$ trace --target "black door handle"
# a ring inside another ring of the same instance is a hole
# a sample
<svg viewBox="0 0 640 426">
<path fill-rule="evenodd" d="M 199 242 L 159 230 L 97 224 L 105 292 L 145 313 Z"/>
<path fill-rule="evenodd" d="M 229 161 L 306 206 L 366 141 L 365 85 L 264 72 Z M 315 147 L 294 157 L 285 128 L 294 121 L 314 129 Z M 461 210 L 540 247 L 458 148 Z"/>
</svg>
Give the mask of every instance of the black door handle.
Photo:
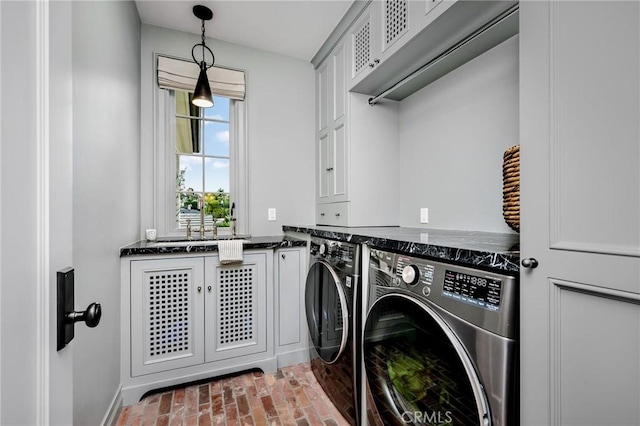
<svg viewBox="0 0 640 426">
<path fill-rule="evenodd" d="M 530 268 L 532 269 L 537 267 L 539 263 L 538 262 L 535 258 L 528 258 L 522 260 L 521 265 L 525 268 Z"/>
<path fill-rule="evenodd" d="M 89 305 L 85 311 L 76 311 L 70 312 L 66 314 L 66 322 L 72 324 L 80 321 L 84 321 L 88 327 L 92 328 L 96 327 L 99 323 L 101 318 L 101 304 L 93 302 Z"/>
<path fill-rule="evenodd" d="M 57 347 L 58 351 L 62 350 L 74 337 L 74 323 L 81 321 L 85 322 L 88 327 L 93 328 L 99 324 L 102 313 L 100 303 L 91 303 L 85 311 L 74 311 L 74 269 L 70 267 L 57 271 L 57 305 L 56 309 Z"/>
</svg>

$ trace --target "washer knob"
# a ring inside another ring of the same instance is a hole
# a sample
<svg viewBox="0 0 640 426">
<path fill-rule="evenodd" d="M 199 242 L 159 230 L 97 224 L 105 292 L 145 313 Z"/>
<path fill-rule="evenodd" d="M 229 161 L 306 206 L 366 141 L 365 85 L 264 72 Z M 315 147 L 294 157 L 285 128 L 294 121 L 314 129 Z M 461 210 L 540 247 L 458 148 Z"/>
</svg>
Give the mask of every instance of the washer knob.
<svg viewBox="0 0 640 426">
<path fill-rule="evenodd" d="M 414 265 L 408 265 L 403 268 L 402 274 L 402 278 L 405 283 L 409 285 L 414 285 L 418 283 L 420 277 L 420 273 L 418 267 Z"/>
<path fill-rule="evenodd" d="M 335 242 L 329 242 L 327 246 L 327 254 L 330 255 L 334 254 L 336 253 L 338 248 L 338 244 Z"/>
<path fill-rule="evenodd" d="M 325 243 L 322 243 L 319 248 L 319 251 L 320 255 L 325 256 L 327 252 L 327 248 Z"/>
</svg>

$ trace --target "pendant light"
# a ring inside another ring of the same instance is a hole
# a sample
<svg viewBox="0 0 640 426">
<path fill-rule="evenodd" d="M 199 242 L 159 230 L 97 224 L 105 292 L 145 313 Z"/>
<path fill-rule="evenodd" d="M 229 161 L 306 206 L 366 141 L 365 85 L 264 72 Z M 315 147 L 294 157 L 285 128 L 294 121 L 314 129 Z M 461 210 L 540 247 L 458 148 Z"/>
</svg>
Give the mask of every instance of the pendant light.
<svg viewBox="0 0 640 426">
<path fill-rule="evenodd" d="M 215 61 L 215 57 L 211 49 L 206 46 L 205 41 L 205 21 L 211 20 L 213 16 L 213 12 L 208 7 L 201 5 L 197 5 L 193 7 L 193 14 L 202 21 L 201 32 L 201 43 L 194 45 L 192 49 L 192 57 L 194 61 L 200 68 L 200 72 L 194 92 L 192 100 L 192 104 L 201 108 L 208 108 L 213 106 L 213 100 L 210 86 L 206 71 L 214 65 Z M 195 56 L 196 48 L 202 45 L 202 60 L 198 61 Z M 205 55 L 205 49 L 211 54 L 212 60 L 210 65 L 207 65 Z"/>
</svg>

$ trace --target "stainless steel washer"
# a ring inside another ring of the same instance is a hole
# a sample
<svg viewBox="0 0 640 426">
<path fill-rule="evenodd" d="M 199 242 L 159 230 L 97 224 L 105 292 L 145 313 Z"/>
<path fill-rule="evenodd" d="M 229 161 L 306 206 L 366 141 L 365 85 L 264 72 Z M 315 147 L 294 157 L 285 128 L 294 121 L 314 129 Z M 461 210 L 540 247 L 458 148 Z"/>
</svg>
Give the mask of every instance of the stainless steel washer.
<svg viewBox="0 0 640 426">
<path fill-rule="evenodd" d="M 427 425 L 439 424 L 504 426 L 518 423 L 517 346 L 517 282 L 514 277 L 378 250 L 371 250 L 369 262 L 369 296 L 366 304 L 367 312 L 363 336 L 363 355 L 368 391 L 366 408 L 369 424 L 390 425 Z"/>
<path fill-rule="evenodd" d="M 310 268 L 306 279 L 305 300 L 307 320 L 310 338 L 309 343 L 311 369 L 319 382 L 336 407 L 350 423 L 355 425 L 359 423 L 358 401 L 360 393 L 358 384 L 361 378 L 360 368 L 356 368 L 356 361 L 360 355 L 359 347 L 360 327 L 358 320 L 361 316 L 360 275 L 360 245 L 317 238 L 311 238 L 310 252 Z"/>
</svg>

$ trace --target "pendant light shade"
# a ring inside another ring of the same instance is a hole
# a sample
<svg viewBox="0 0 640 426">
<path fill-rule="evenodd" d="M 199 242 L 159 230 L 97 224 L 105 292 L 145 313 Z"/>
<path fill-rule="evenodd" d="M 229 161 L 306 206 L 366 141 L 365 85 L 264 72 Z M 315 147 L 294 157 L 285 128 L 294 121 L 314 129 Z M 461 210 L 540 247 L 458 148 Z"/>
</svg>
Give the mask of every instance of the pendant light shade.
<svg viewBox="0 0 640 426">
<path fill-rule="evenodd" d="M 202 21 L 201 31 L 201 43 L 194 45 L 192 49 L 192 57 L 195 63 L 199 65 L 200 71 L 192 100 L 192 104 L 200 108 L 208 108 L 214 105 L 210 86 L 206 70 L 214 66 L 215 60 L 213 53 L 205 44 L 205 21 L 211 20 L 213 16 L 213 12 L 205 6 L 197 5 L 193 7 L 193 14 Z M 196 48 L 200 46 L 202 49 L 202 61 L 197 61 L 195 54 Z M 207 64 L 205 54 L 207 50 L 210 54 L 212 59 L 210 65 Z"/>
<path fill-rule="evenodd" d="M 200 108 L 208 108 L 213 106 L 212 95 L 208 78 L 206 71 L 206 64 L 204 61 L 200 63 L 200 72 L 192 100 L 192 104 Z"/>
</svg>

